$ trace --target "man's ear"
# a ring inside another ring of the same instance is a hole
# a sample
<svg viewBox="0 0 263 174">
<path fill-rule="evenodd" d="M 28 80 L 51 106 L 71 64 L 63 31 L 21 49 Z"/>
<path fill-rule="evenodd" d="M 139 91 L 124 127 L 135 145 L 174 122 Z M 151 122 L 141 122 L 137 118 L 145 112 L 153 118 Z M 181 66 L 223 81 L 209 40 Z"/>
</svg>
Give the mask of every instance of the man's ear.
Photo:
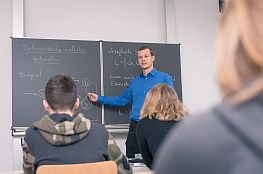
<svg viewBox="0 0 263 174">
<path fill-rule="evenodd" d="M 152 60 L 154 61 L 155 60 L 155 56 L 152 56 Z"/>
<path fill-rule="evenodd" d="M 49 111 L 50 107 L 47 101 L 44 99 L 43 102 L 43 106 L 46 111 Z"/>
<path fill-rule="evenodd" d="M 75 110 L 79 108 L 80 103 L 79 98 L 77 98 L 74 104 L 73 110 L 74 108 Z"/>
</svg>

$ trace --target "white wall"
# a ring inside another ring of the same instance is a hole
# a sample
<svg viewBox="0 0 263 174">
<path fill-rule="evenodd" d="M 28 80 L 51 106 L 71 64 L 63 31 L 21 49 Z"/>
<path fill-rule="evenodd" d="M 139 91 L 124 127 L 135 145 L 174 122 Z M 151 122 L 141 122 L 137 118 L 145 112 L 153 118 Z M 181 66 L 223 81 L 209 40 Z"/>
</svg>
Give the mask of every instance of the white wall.
<svg viewBox="0 0 263 174">
<path fill-rule="evenodd" d="M 220 14 L 218 8 L 218 0 L 175 0 L 175 5 L 176 37 L 177 41 L 181 43 L 181 53 L 183 98 L 184 102 L 189 108 L 192 113 L 201 111 L 210 107 L 219 101 L 219 92 L 216 85 L 215 76 L 215 37 Z"/>
<path fill-rule="evenodd" d="M 66 0 L 25 0 L 25 36 L 29 37 L 48 38 L 82 39 L 87 40 L 101 40 L 124 41 L 160 42 L 165 42 L 166 40 L 165 15 L 164 0 L 131 0 L 127 1 L 119 0 Z"/>
<path fill-rule="evenodd" d="M 94 40 L 129 41 L 142 42 L 166 42 L 166 26 L 164 0 L 132 0 L 128 1 L 118 0 L 57 0 L 25 0 L 24 36 L 28 37 Z M 175 0 L 175 22 L 176 38 L 181 44 L 182 80 L 183 86 L 183 96 L 185 104 L 194 112 L 207 108 L 219 100 L 218 91 L 215 84 L 214 77 L 214 50 L 215 33 L 219 15 L 218 10 L 218 0 Z M 13 168 L 12 156 L 13 152 L 12 145 L 12 139 L 10 130 L 11 122 L 11 52 L 10 39 L 12 28 L 12 7 L 11 0 L 0 0 L 0 22 L 1 26 L 0 31 L 1 40 L 0 45 L 0 57 L 2 61 L 0 70 L 1 80 L 1 105 L 2 115 L 0 125 L 1 139 L 4 143 L 1 144 L 0 153 L 0 171 Z M 15 153 L 21 153 L 19 139 L 14 140 Z M 125 139 L 123 135 L 116 135 L 119 144 L 123 145 Z M 18 154 L 15 164 L 21 166 L 21 154 Z"/>
<path fill-rule="evenodd" d="M 8 0 L 0 0 L 0 26 L 1 24 L 0 31 L 0 61 L 1 59 L 0 68 L 0 77 L 1 81 L 0 94 L 1 98 L 0 103 L 1 112 L 0 125 L 0 139 L 1 143 L 0 150 L 0 170 L 8 170 L 12 169 L 13 165 L 13 141 L 10 128 L 11 128 L 11 41 L 10 36 L 12 36 L 12 1 Z"/>
</svg>

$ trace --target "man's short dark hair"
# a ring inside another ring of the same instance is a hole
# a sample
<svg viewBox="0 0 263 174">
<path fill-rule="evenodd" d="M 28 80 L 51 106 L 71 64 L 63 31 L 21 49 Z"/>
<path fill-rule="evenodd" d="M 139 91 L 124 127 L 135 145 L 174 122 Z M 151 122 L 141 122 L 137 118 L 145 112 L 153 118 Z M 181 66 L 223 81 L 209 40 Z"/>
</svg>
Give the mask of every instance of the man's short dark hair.
<svg viewBox="0 0 263 174">
<path fill-rule="evenodd" d="M 57 110 L 70 109 L 72 110 L 76 101 L 77 97 L 77 88 L 73 80 L 70 76 L 66 75 L 59 74 L 50 78 L 46 85 L 45 92 L 45 98 L 51 108 L 56 111 Z"/>
<path fill-rule="evenodd" d="M 151 47 L 147 46 L 142 46 L 137 50 L 139 51 L 147 49 L 149 49 L 151 56 L 154 56 L 153 52 Z"/>
</svg>

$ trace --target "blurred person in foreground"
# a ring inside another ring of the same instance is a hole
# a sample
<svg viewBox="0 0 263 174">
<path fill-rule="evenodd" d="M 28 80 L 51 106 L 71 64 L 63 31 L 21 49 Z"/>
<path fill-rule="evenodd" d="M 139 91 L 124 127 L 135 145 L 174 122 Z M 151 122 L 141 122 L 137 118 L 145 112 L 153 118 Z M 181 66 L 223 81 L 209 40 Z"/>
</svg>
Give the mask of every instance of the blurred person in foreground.
<svg viewBox="0 0 263 174">
<path fill-rule="evenodd" d="M 160 149 L 161 149 L 157 159 L 154 163 L 154 170 L 156 174 L 176 173 L 181 174 L 261 174 L 263 171 L 263 101 L 263 20 L 263 0 L 226 0 L 219 26 L 218 37 L 218 41 L 217 78 L 224 97 L 224 102 L 207 112 L 187 118 L 181 122 L 179 126 L 174 128 L 169 134 Z"/>
</svg>

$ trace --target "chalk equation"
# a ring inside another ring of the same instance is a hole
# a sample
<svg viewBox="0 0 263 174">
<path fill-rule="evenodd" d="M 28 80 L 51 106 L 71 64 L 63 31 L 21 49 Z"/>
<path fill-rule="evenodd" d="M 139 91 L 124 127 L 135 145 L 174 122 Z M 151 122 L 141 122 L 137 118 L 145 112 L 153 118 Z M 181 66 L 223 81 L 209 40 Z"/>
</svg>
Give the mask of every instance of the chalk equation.
<svg viewBox="0 0 263 174">
<path fill-rule="evenodd" d="M 119 79 L 130 80 L 134 79 L 134 75 L 132 74 L 128 75 L 114 74 L 110 73 L 112 74 L 109 74 L 109 78 L 112 79 Z"/>
<path fill-rule="evenodd" d="M 114 74 L 110 73 L 112 74 L 109 74 L 109 79 L 111 79 L 110 84 L 110 86 L 115 87 L 117 86 L 126 87 L 129 85 L 130 80 L 134 79 L 134 75 L 132 74 L 128 75 Z"/>
<path fill-rule="evenodd" d="M 125 69 L 130 66 L 135 67 L 135 66 L 139 66 L 139 64 L 137 60 L 138 59 L 134 60 L 126 58 L 121 58 L 123 59 L 115 59 L 114 61 L 114 65 L 117 66 L 125 68 Z"/>
<path fill-rule="evenodd" d="M 121 82 L 115 81 L 111 81 L 110 84 L 112 87 L 119 86 L 126 87 L 130 84 L 129 83 L 128 81 Z"/>
</svg>

